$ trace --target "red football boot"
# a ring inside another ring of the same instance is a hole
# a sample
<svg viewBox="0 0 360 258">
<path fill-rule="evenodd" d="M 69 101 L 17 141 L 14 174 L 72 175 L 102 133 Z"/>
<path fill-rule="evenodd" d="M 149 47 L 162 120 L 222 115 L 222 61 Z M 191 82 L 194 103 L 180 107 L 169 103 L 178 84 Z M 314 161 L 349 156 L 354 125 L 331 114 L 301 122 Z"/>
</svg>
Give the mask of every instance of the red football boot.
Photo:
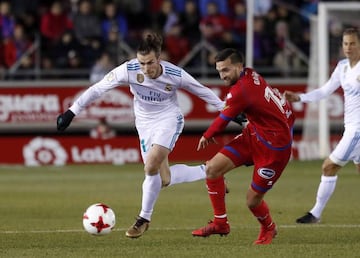
<svg viewBox="0 0 360 258">
<path fill-rule="evenodd" d="M 275 223 L 272 223 L 269 227 L 265 228 L 266 227 L 261 227 L 261 229 L 257 240 L 254 241 L 254 244 L 257 245 L 264 245 L 271 244 L 271 243 L 273 239 L 277 235 L 277 231 Z"/>
<path fill-rule="evenodd" d="M 230 226 L 227 222 L 223 224 L 216 224 L 212 221 L 209 221 L 207 225 L 204 227 L 192 231 L 192 235 L 194 236 L 203 237 L 207 237 L 214 234 L 218 234 L 221 236 L 225 236 L 230 233 Z"/>
</svg>

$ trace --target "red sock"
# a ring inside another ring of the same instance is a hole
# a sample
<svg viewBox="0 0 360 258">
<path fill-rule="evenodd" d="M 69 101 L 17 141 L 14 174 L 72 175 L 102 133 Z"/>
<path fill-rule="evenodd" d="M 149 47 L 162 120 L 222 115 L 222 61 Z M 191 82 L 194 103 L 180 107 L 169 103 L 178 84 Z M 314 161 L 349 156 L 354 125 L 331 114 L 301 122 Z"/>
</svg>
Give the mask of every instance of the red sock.
<svg viewBox="0 0 360 258">
<path fill-rule="evenodd" d="M 272 225 L 273 222 L 271 217 L 269 209 L 265 201 L 263 199 L 262 202 L 258 206 L 254 208 L 250 208 L 250 210 L 253 214 L 258 220 L 263 227 L 267 228 Z"/>
<path fill-rule="evenodd" d="M 224 177 L 223 176 L 213 179 L 206 179 L 206 182 L 208 190 L 209 197 L 211 201 L 214 213 L 214 223 L 222 224 L 227 222 L 226 208 L 225 203 L 225 186 Z"/>
</svg>

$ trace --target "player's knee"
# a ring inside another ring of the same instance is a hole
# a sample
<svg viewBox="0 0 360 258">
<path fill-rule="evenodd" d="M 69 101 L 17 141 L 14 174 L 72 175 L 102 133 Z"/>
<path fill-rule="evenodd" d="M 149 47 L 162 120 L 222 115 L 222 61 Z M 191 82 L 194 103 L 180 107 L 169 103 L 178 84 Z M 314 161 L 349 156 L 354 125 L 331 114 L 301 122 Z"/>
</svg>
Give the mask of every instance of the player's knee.
<svg viewBox="0 0 360 258">
<path fill-rule="evenodd" d="M 334 163 L 328 158 L 323 162 L 322 167 L 322 174 L 325 176 L 335 176 L 337 172 L 341 167 L 338 165 Z"/>
<path fill-rule="evenodd" d="M 221 176 L 221 171 L 214 166 L 210 163 L 208 162 L 206 165 L 206 170 L 205 170 L 207 178 L 216 178 L 220 176 Z"/>
<path fill-rule="evenodd" d="M 261 201 L 263 200 L 264 194 L 261 194 L 251 190 L 250 189 L 247 195 L 246 203 L 248 208 L 250 209 L 255 208 L 260 205 Z"/>
<path fill-rule="evenodd" d="M 153 163 L 146 163 L 144 167 L 144 170 L 145 174 L 150 175 L 155 175 L 159 173 L 159 166 L 157 166 Z"/>
</svg>

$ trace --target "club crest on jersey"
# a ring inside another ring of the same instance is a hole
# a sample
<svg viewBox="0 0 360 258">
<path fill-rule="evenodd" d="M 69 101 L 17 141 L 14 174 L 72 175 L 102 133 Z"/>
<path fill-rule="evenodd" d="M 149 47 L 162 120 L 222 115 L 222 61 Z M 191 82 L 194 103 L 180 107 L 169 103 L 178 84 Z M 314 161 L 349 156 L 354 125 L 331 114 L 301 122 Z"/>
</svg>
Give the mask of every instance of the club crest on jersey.
<svg viewBox="0 0 360 258">
<path fill-rule="evenodd" d="M 230 93 L 228 93 L 226 97 L 226 99 L 228 99 L 232 98 L 232 94 Z"/>
<path fill-rule="evenodd" d="M 165 86 L 165 91 L 170 91 L 168 92 L 172 91 L 172 85 L 168 84 Z"/>
<path fill-rule="evenodd" d="M 144 75 L 142 74 L 137 74 L 137 80 L 139 83 L 143 83 L 144 81 Z"/>
<path fill-rule="evenodd" d="M 360 82 L 360 74 L 357 78 L 357 81 Z"/>
<path fill-rule="evenodd" d="M 259 170 L 258 168 L 258 172 L 257 170 L 258 175 L 265 179 L 270 179 L 275 176 L 275 171 L 271 169 L 265 168 L 260 168 Z"/>
</svg>

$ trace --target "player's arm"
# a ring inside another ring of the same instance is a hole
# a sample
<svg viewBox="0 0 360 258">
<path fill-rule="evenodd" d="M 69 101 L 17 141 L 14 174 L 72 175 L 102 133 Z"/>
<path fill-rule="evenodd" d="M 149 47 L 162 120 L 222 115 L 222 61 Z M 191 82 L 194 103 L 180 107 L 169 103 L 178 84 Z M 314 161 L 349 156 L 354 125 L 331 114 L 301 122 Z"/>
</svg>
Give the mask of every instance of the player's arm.
<svg viewBox="0 0 360 258">
<path fill-rule="evenodd" d="M 106 92 L 116 87 L 121 84 L 128 82 L 128 79 L 126 67 L 126 63 L 125 63 L 114 69 L 106 75 L 105 75 L 103 79 L 90 87 L 83 93 L 80 96 L 67 111 L 61 114 L 57 118 L 57 131 L 64 131 L 71 123 L 74 117 L 77 115 L 91 103 L 102 96 Z"/>
<path fill-rule="evenodd" d="M 209 104 L 213 105 L 218 111 L 221 111 L 224 107 L 225 102 L 220 99 L 211 89 L 203 85 L 194 78 L 184 70 L 182 70 L 182 75 L 181 88 L 185 89 Z"/>
<path fill-rule="evenodd" d="M 226 105 L 224 109 L 220 114 L 213 122 L 210 126 L 204 133 L 199 142 L 197 150 L 198 149 L 204 148 L 210 143 L 215 142 L 215 141 L 214 137 L 225 129 L 229 122 L 234 120 L 239 114 L 241 114 L 244 109 L 244 101 L 241 101 L 239 97 L 241 94 L 239 93 L 237 98 L 235 97 L 231 97 L 231 98 L 227 100 Z"/>
<path fill-rule="evenodd" d="M 306 93 L 299 94 L 289 91 L 285 91 L 284 94 L 285 98 L 290 102 L 295 102 L 299 101 L 304 102 L 313 102 L 318 101 L 327 97 L 333 93 L 334 91 L 340 87 L 340 66 L 338 65 L 335 69 L 330 78 L 322 87 L 316 89 Z"/>
</svg>

